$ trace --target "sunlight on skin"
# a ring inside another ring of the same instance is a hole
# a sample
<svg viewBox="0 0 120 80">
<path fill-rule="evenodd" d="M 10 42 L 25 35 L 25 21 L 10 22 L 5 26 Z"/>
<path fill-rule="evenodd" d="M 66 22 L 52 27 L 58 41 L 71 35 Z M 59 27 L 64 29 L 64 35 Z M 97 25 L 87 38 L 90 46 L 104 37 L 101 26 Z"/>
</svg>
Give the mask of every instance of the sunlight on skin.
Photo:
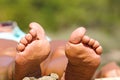
<svg viewBox="0 0 120 80">
<path fill-rule="evenodd" d="M 24 37 L 21 39 L 17 47 L 17 50 L 18 52 L 15 59 L 15 70 L 14 77 L 15 75 L 15 80 L 20 80 L 27 76 L 30 77 L 28 76 L 40 77 L 42 74 L 47 75 L 53 72 L 54 72 L 58 73 L 61 79 L 62 80 L 80 80 L 78 79 L 85 80 L 89 80 L 91 79 L 100 63 L 100 56 L 102 52 L 102 48 L 99 43 L 99 42 L 85 35 L 86 29 L 83 27 L 78 28 L 72 32 L 72 33 L 68 41 L 66 42 L 67 41 L 60 42 L 62 41 L 57 41 L 56 43 L 57 46 L 54 45 L 50 45 L 52 44 L 48 42 L 45 36 L 45 33 L 42 27 L 37 23 L 34 22 L 29 25 L 30 29 L 29 33 Z M 60 66 L 59 66 L 55 64 L 64 64 Z M 50 48 L 51 49 L 53 48 L 52 52 L 50 52 Z M 63 43 L 61 44 L 63 45 L 57 45 L 59 43 Z M 42 63 L 42 65 L 39 64 Z M 55 42 L 54 40 L 53 43 Z M 87 66 L 87 70 L 86 68 Z M 66 75 L 63 75 L 64 74 Z"/>
</svg>

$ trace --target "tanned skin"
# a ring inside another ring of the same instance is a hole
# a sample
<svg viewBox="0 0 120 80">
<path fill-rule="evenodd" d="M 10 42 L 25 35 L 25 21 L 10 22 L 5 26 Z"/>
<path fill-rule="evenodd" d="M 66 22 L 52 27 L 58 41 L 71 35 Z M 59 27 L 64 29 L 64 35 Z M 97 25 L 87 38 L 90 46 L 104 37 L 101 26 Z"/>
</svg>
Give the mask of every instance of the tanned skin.
<svg viewBox="0 0 120 80">
<path fill-rule="evenodd" d="M 82 27 L 78 28 L 71 33 L 70 38 L 66 41 L 50 41 L 52 42 L 47 41 L 44 29 L 37 23 L 35 22 L 33 22 L 29 25 L 30 29 L 29 33 L 27 33 L 25 37 L 23 37 L 17 46 L 17 51 L 18 51 L 15 58 L 15 69 L 10 70 L 14 72 L 9 73 L 10 76 L 12 74 L 14 79 L 17 80 L 21 80 L 25 77 L 34 76 L 34 77 L 38 77 L 46 75 L 48 75 L 51 73 L 56 73 L 58 74 L 60 78 L 59 80 L 91 80 L 91 79 L 100 63 L 101 59 L 100 54 L 101 56 L 102 51 L 102 47 L 100 46 L 99 42 L 89 37 L 85 34 L 86 30 L 84 27 Z"/>
</svg>

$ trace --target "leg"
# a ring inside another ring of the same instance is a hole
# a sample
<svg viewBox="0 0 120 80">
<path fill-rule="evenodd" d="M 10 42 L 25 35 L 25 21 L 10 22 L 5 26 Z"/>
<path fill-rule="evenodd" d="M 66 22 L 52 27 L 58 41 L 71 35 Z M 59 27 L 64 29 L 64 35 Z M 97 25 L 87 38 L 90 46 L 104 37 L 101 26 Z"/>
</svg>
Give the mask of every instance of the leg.
<svg viewBox="0 0 120 80">
<path fill-rule="evenodd" d="M 66 68 L 67 62 L 68 62 L 66 57 L 65 54 L 65 47 L 66 41 L 64 40 L 54 40 L 50 42 L 51 48 L 51 52 L 49 56 L 46 60 L 42 62 L 41 67 L 42 72 L 42 76 L 51 74 L 52 73 L 56 73 L 60 76 L 58 77 L 61 78 Z"/>
<path fill-rule="evenodd" d="M 47 75 L 53 72 L 57 73 L 61 79 L 62 80 L 90 80 L 94 74 L 97 68 L 100 63 L 100 55 L 102 51 L 102 47 L 99 45 L 98 41 L 92 39 L 84 35 L 85 33 L 85 29 L 83 28 L 77 28 L 71 35 L 70 40 L 66 43 L 66 41 L 52 41 L 51 44 L 52 53 L 49 55 L 52 55 L 48 57 L 51 57 L 44 62 L 43 61 L 42 68 L 45 68 L 43 72 L 43 75 Z M 63 75 L 63 74 L 65 70 L 65 75 Z M 66 46 L 64 45 L 66 44 Z"/>
<path fill-rule="evenodd" d="M 13 57 L 4 55 L 5 56 L 0 56 L 0 80 L 9 80 L 9 76 L 10 77 L 12 76 L 8 75 L 11 69 L 10 68 L 12 62 L 14 62 L 14 58 Z"/>
<path fill-rule="evenodd" d="M 25 77 L 25 76 L 29 77 L 30 76 L 40 77 L 41 76 L 40 69 L 40 63 L 48 57 L 50 51 L 50 47 L 49 43 L 46 39 L 44 31 L 40 25 L 36 23 L 31 23 L 30 26 L 30 30 L 28 34 L 27 33 L 25 37 L 21 39 L 20 43 L 19 43 L 17 48 L 18 52 L 16 56 L 15 65 L 15 71 L 14 76 L 15 74 L 15 80 L 23 80 L 21 79 Z"/>
<path fill-rule="evenodd" d="M 69 40 L 66 45 L 65 50 L 66 55 L 68 59 L 68 62 L 67 67 L 65 73 L 65 80 L 91 80 L 91 79 L 100 63 L 101 58 L 100 55 L 102 52 L 102 48 L 99 44 L 98 41 L 92 39 L 85 35 L 85 30 L 86 32 L 85 28 L 81 27 L 82 28 L 79 28 L 74 31 L 73 32 L 71 35 L 70 39 Z"/>
<path fill-rule="evenodd" d="M 13 63 L 17 52 L 16 51 L 17 42 L 12 40 L 2 39 L 0 39 L 0 80 L 8 80 L 8 76 L 9 77 L 11 76 L 7 74 L 11 74 L 11 64 Z"/>
<path fill-rule="evenodd" d="M 17 52 L 16 51 L 17 42 L 12 40 L 2 39 L 0 39 L 0 56 L 4 56 L 4 55 L 8 56 L 15 57 Z"/>
</svg>

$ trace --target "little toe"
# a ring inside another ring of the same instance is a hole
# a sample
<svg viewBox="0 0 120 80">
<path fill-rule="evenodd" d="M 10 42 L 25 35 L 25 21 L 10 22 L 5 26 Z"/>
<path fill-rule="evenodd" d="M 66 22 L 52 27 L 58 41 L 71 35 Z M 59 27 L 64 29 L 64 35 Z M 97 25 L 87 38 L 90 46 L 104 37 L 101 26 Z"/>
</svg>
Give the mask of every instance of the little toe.
<svg viewBox="0 0 120 80">
<path fill-rule="evenodd" d="M 23 45 L 27 45 L 28 42 L 24 36 L 20 41 L 20 43 L 25 44 Z"/>
<path fill-rule="evenodd" d="M 29 32 L 28 35 L 27 33 L 25 37 L 27 41 L 27 42 L 31 42 L 33 38 L 31 34 Z"/>
<path fill-rule="evenodd" d="M 100 55 L 101 55 L 101 54 L 103 50 L 101 46 L 100 45 L 97 49 L 96 47 L 96 53 Z"/>
<path fill-rule="evenodd" d="M 91 38 L 88 43 L 89 46 L 92 46 L 95 42 L 95 40 Z"/>
<path fill-rule="evenodd" d="M 87 44 L 90 40 L 90 38 L 89 37 L 85 35 L 82 39 L 82 43 Z"/>
<path fill-rule="evenodd" d="M 24 50 L 25 49 L 25 45 L 21 43 L 20 42 L 17 46 L 17 48 L 16 48 L 18 52 L 20 52 Z"/>
<path fill-rule="evenodd" d="M 71 43 L 76 44 L 80 42 L 86 31 L 87 30 L 83 27 L 79 27 L 81 28 L 78 28 L 74 31 L 72 33 L 69 40 Z"/>
</svg>

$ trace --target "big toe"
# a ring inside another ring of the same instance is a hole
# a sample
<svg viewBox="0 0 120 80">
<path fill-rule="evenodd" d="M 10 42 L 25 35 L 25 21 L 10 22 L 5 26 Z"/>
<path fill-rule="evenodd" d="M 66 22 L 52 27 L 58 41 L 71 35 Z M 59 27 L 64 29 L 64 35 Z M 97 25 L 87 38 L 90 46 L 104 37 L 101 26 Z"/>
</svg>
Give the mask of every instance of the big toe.
<svg viewBox="0 0 120 80">
<path fill-rule="evenodd" d="M 71 36 L 70 37 L 69 42 L 72 42 L 70 43 L 76 44 L 80 42 L 86 31 L 87 30 L 83 27 L 79 27 L 81 28 L 78 28 L 72 32 Z"/>
<path fill-rule="evenodd" d="M 36 35 L 38 39 L 45 38 L 45 34 L 44 30 L 41 25 L 35 22 L 32 22 L 32 24 L 31 22 L 29 26 L 31 30 L 35 30 L 37 35 Z"/>
</svg>

